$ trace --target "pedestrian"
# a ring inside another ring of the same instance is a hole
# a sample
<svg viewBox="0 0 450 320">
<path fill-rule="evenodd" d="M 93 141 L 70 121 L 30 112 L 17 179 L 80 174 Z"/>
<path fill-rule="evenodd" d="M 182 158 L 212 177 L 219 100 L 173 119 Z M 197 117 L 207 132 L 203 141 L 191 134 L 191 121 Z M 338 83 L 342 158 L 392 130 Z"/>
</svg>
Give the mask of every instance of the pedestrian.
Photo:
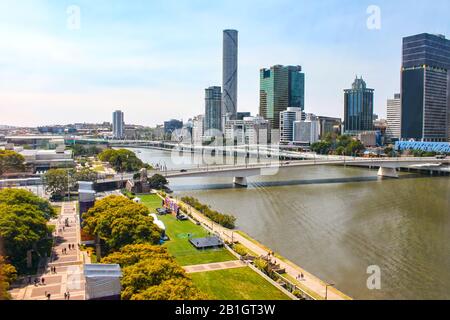
<svg viewBox="0 0 450 320">
<path fill-rule="evenodd" d="M 67 291 L 67 300 L 70 300 L 70 293 L 71 292 Z"/>
<path fill-rule="evenodd" d="M 50 300 L 51 299 L 51 295 L 49 292 L 47 295 L 47 299 Z"/>
<path fill-rule="evenodd" d="M 67 300 L 67 293 L 65 291 L 64 296 L 64 300 Z"/>
<path fill-rule="evenodd" d="M 42 285 L 45 285 L 45 278 L 43 277 L 42 276 L 41 281 Z"/>
<path fill-rule="evenodd" d="M 301 274 L 301 278 L 303 281 L 304 277 L 303 273 L 301 273 Z"/>
<path fill-rule="evenodd" d="M 37 279 L 35 277 L 34 281 L 34 285 L 37 286 Z"/>
<path fill-rule="evenodd" d="M 28 283 L 30 286 L 32 281 L 31 280 L 31 276 L 28 276 Z"/>
</svg>

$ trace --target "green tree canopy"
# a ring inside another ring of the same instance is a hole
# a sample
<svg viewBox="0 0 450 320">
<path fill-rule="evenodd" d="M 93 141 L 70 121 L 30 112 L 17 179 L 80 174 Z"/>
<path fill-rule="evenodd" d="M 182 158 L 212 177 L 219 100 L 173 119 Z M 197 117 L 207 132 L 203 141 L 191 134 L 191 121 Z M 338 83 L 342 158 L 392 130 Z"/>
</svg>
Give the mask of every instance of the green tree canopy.
<svg viewBox="0 0 450 320">
<path fill-rule="evenodd" d="M 169 183 L 167 179 L 163 176 L 159 174 L 156 174 L 154 175 L 148 179 L 148 182 L 151 188 L 157 189 L 161 189 L 163 188 Z"/>
<path fill-rule="evenodd" d="M 132 172 L 137 171 L 148 166 L 141 161 L 136 155 L 135 153 L 129 150 L 125 149 L 120 149 L 116 150 L 112 149 L 107 149 L 102 152 L 98 156 L 101 161 L 108 162 L 116 171 L 121 172 Z"/>
<path fill-rule="evenodd" d="M 11 298 L 8 292 L 9 287 L 12 282 L 17 278 L 17 272 L 15 267 L 10 264 L 7 263 L 5 258 L 4 257 L 0 255 L 0 301 L 3 300 L 8 300 Z"/>
<path fill-rule="evenodd" d="M 36 256 L 42 256 L 46 254 L 51 244 L 48 236 L 51 232 L 47 224 L 48 219 L 56 214 L 54 210 L 49 208 L 49 205 L 45 205 L 36 199 L 32 193 L 25 191 L 28 195 L 13 189 L 0 190 L 0 199 L 6 199 L 0 202 L 0 238 L 2 241 L 5 257 L 20 271 L 24 271 L 26 267 L 27 251 L 32 250 Z"/>
<path fill-rule="evenodd" d="M 106 257 L 101 260 L 102 263 L 113 264 L 118 264 L 124 267 L 132 265 L 137 263 L 142 260 L 149 259 L 164 259 L 173 260 L 173 258 L 167 251 L 166 247 L 159 246 L 148 244 L 133 244 L 125 246 L 119 251 L 114 252 L 110 254 Z"/>
<path fill-rule="evenodd" d="M 17 152 L 9 150 L 0 150 L 0 176 L 6 173 L 24 172 L 25 168 L 25 158 Z"/>
<path fill-rule="evenodd" d="M 52 169 L 48 171 L 43 175 L 43 182 L 45 186 L 46 192 L 50 193 L 54 197 L 56 196 L 63 197 L 68 190 L 72 188 L 73 182 L 71 178 L 72 173 L 71 170 L 63 169 Z"/>
<path fill-rule="evenodd" d="M 110 196 L 98 201 L 97 201 L 93 208 L 83 215 L 83 230 L 88 234 L 99 237 L 106 245 L 106 252 L 115 251 L 128 244 L 149 243 L 155 244 L 159 242 L 161 235 L 161 230 L 153 223 L 153 219 L 149 214 L 148 208 L 141 204 L 137 204 L 125 197 L 119 196 Z"/>
<path fill-rule="evenodd" d="M 131 300 L 157 300 L 161 301 L 174 300 L 207 300 L 208 296 L 197 289 L 193 284 L 191 280 L 187 279 L 182 279 L 177 278 L 175 279 L 170 279 L 162 282 L 158 285 L 149 287 L 139 293 L 134 294 L 131 296 Z"/>
</svg>

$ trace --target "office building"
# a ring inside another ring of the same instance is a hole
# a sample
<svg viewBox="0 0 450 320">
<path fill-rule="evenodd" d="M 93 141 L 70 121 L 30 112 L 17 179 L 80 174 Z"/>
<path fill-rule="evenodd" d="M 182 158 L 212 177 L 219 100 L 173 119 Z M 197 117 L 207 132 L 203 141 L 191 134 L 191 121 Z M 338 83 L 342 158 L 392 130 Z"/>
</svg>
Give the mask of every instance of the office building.
<svg viewBox="0 0 450 320">
<path fill-rule="evenodd" d="M 178 120 L 174 119 L 170 119 L 172 120 L 166 121 L 164 123 L 164 134 L 167 138 L 167 135 L 171 135 L 172 133 L 178 129 L 181 129 L 183 126 L 183 121 Z"/>
<path fill-rule="evenodd" d="M 213 86 L 205 89 L 205 114 L 204 133 L 209 136 L 217 136 L 222 130 L 222 104 L 221 106 L 222 99 L 221 86 Z"/>
<path fill-rule="evenodd" d="M 450 59 L 450 41 L 443 36 L 424 33 L 403 38 L 403 49 L 401 79 L 401 138 L 405 140 L 413 139 L 419 141 L 441 142 L 450 139 Z"/>
<path fill-rule="evenodd" d="M 194 116 L 193 121 L 192 134 L 193 144 L 198 145 L 202 145 L 204 132 L 204 117 L 203 115 L 199 115 L 195 117 Z"/>
<path fill-rule="evenodd" d="M 329 134 L 341 134 L 341 130 L 340 130 L 342 123 L 342 122 L 341 118 L 330 117 L 322 116 L 318 116 L 319 125 L 320 131 L 319 135 L 319 139 L 323 139 Z"/>
<path fill-rule="evenodd" d="M 302 72 L 301 66 L 288 66 L 276 65 L 268 69 L 260 69 L 260 99 L 259 114 L 267 120 L 269 121 L 272 129 L 280 129 L 280 113 L 290 108 L 298 108 L 304 111 L 305 76 Z"/>
<path fill-rule="evenodd" d="M 113 138 L 116 139 L 123 139 L 124 137 L 125 131 L 124 114 L 122 111 L 118 110 L 113 113 Z"/>
<path fill-rule="evenodd" d="M 237 112 L 236 119 L 237 120 L 242 120 L 246 117 L 251 117 L 251 113 L 249 112 Z"/>
<path fill-rule="evenodd" d="M 225 118 L 234 119 L 236 118 L 237 108 L 237 95 L 238 73 L 238 30 L 223 30 L 223 81 L 222 86 L 223 90 L 222 107 L 221 115 Z"/>
<path fill-rule="evenodd" d="M 373 113 L 374 91 L 375 90 L 367 88 L 366 83 L 362 78 L 356 77 L 351 89 L 344 90 L 344 130 L 346 134 L 357 134 L 364 131 L 369 131 L 373 129 Z"/>
<path fill-rule="evenodd" d="M 261 117 L 246 117 L 242 120 L 230 120 L 226 122 L 225 129 L 225 137 L 228 145 L 245 145 L 243 144 L 252 145 L 258 145 L 268 144 L 269 140 L 270 131 L 269 122 Z"/>
<path fill-rule="evenodd" d="M 302 113 L 304 117 L 304 114 L 301 108 L 289 107 L 287 110 L 280 112 L 280 126 L 279 124 L 280 132 L 280 143 L 288 143 L 293 141 L 293 126 L 295 121 L 299 121 L 303 120 L 302 117 Z"/>
<path fill-rule="evenodd" d="M 387 99 L 387 109 L 386 138 L 391 141 L 399 140 L 401 137 L 401 94 L 395 94 L 393 99 Z"/>
</svg>

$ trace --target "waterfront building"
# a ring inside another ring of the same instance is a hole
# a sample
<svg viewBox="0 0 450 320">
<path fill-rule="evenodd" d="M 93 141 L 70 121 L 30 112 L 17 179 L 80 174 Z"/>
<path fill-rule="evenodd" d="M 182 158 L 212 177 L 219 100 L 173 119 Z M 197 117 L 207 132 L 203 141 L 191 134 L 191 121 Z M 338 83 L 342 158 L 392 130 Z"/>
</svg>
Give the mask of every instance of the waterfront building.
<svg viewBox="0 0 450 320">
<path fill-rule="evenodd" d="M 387 99 L 387 117 L 386 138 L 392 141 L 401 139 L 401 95 L 399 94 L 395 94 L 393 99 Z"/>
<path fill-rule="evenodd" d="M 380 133 L 375 131 L 368 131 L 364 132 L 361 132 L 357 135 L 358 139 L 364 146 L 369 147 L 374 147 L 378 145 L 378 141 L 379 139 Z"/>
<path fill-rule="evenodd" d="M 294 122 L 303 120 L 305 116 L 301 108 L 289 107 L 287 110 L 280 112 L 280 126 L 279 124 L 280 132 L 280 143 L 289 143 L 293 141 L 293 130 Z"/>
<path fill-rule="evenodd" d="M 238 73 L 238 30 L 223 30 L 223 81 L 222 85 L 223 91 L 221 116 L 225 118 L 227 117 L 232 120 L 236 118 L 237 108 L 237 95 Z"/>
<path fill-rule="evenodd" d="M 312 114 L 308 114 L 305 121 L 295 121 L 293 124 L 293 142 L 296 144 L 311 144 L 315 142 L 319 141 L 320 131 L 320 122 L 318 119 L 318 117 Z"/>
<path fill-rule="evenodd" d="M 121 110 L 116 110 L 113 114 L 113 138 L 116 139 L 123 139 L 124 137 L 125 131 L 124 114 Z"/>
<path fill-rule="evenodd" d="M 419 150 L 427 152 L 446 153 L 450 153 L 450 143 L 448 142 L 429 142 L 409 141 L 396 141 L 395 144 L 395 150 L 399 151 L 410 150 Z"/>
<path fill-rule="evenodd" d="M 193 144 L 198 145 L 202 145 L 203 140 L 204 128 L 204 117 L 203 115 L 199 115 L 195 117 L 194 116 L 193 121 L 192 134 Z"/>
<path fill-rule="evenodd" d="M 303 112 L 305 105 L 304 99 L 305 85 L 305 75 L 302 71 L 301 66 L 288 66 L 276 65 L 268 69 L 265 68 L 260 70 L 260 97 L 259 114 L 267 120 L 269 121 L 272 129 L 280 129 L 280 113 L 290 108 L 300 108 Z"/>
<path fill-rule="evenodd" d="M 204 133 L 210 136 L 213 135 L 217 135 L 217 132 L 222 132 L 222 95 L 220 86 L 213 86 L 205 89 L 205 114 Z"/>
<path fill-rule="evenodd" d="M 344 90 L 344 130 L 346 134 L 356 135 L 361 132 L 371 130 L 373 129 L 373 113 L 374 91 L 375 90 L 367 88 L 366 83 L 362 78 L 356 77 L 351 89 Z"/>
<path fill-rule="evenodd" d="M 318 116 L 317 118 L 319 122 L 319 139 L 323 139 L 327 136 L 326 135 L 331 133 L 340 134 L 341 132 L 341 128 L 342 122 L 341 118 L 331 117 L 322 116 Z"/>
<path fill-rule="evenodd" d="M 226 122 L 225 129 L 225 137 L 228 145 L 245 145 L 243 144 L 252 145 L 257 145 L 268 144 L 269 140 L 270 129 L 268 121 L 261 117 L 246 117 L 241 120 L 230 120 Z"/>
<path fill-rule="evenodd" d="M 180 129 L 183 127 L 183 121 L 174 119 L 170 119 L 172 120 L 166 121 L 164 123 L 164 135 L 171 135 L 175 130 Z"/>
<path fill-rule="evenodd" d="M 403 48 L 401 78 L 401 138 L 406 140 L 413 139 L 419 141 L 432 141 L 436 142 L 450 140 L 450 41 L 443 36 L 424 33 L 403 38 Z"/>
</svg>

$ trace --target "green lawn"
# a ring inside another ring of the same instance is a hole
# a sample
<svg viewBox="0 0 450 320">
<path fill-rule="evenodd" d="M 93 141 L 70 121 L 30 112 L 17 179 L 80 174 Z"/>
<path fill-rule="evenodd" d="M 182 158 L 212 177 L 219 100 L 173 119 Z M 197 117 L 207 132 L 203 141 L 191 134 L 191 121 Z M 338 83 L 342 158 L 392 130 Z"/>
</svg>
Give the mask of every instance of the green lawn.
<svg viewBox="0 0 450 320">
<path fill-rule="evenodd" d="M 229 269 L 189 274 L 193 280 L 194 284 L 203 292 L 207 293 L 211 299 L 218 300 L 289 300 L 291 299 L 258 274 L 248 267 L 233 269 Z"/>
<path fill-rule="evenodd" d="M 227 249 L 220 249 L 198 250 L 188 241 L 188 233 L 192 237 L 204 237 L 208 236 L 208 232 L 203 227 L 196 225 L 190 221 L 178 221 L 174 216 L 168 215 L 163 216 L 159 216 L 159 219 L 164 222 L 166 229 L 166 233 L 170 239 L 163 245 L 167 246 L 169 253 L 173 255 L 182 266 L 228 261 L 237 259 Z M 142 201 L 142 203 L 149 207 L 152 212 L 156 212 L 156 208 L 161 207 L 161 199 L 155 195 L 139 195 Z"/>
</svg>

